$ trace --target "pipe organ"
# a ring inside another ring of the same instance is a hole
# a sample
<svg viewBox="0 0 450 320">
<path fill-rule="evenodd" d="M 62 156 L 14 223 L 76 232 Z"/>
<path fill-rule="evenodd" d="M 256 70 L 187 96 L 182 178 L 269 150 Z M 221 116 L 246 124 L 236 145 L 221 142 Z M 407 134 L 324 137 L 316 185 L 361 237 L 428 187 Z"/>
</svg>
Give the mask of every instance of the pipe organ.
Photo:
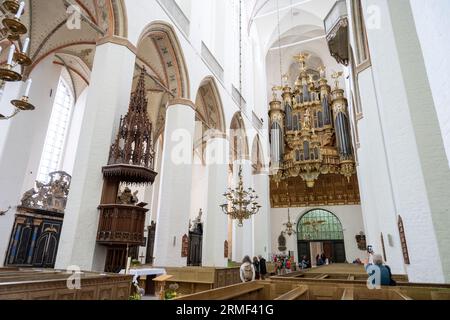
<svg viewBox="0 0 450 320">
<path fill-rule="evenodd" d="M 294 84 L 294 89 L 289 85 L 287 76 L 283 80 L 283 86 L 273 88 L 273 96 L 269 109 L 271 150 L 271 184 L 274 190 L 274 196 L 283 197 L 280 190 L 285 189 L 286 193 L 290 195 L 289 203 L 296 203 L 300 205 L 307 203 L 320 204 L 340 204 L 359 203 L 359 194 L 356 177 L 356 168 L 349 121 L 348 102 L 344 94 L 344 90 L 339 87 L 339 79 L 344 73 L 338 72 L 331 75 L 335 81 L 333 90 L 328 83 L 325 74 L 325 66 L 313 73 L 305 66 L 310 54 L 302 53 L 294 57 L 299 66 L 299 74 Z M 337 184 L 342 190 L 333 195 L 329 194 L 327 184 L 320 180 L 331 181 L 330 188 L 335 188 Z M 298 188 L 304 190 L 303 194 L 299 194 Z M 295 192 L 288 192 L 291 187 Z M 279 100 L 277 92 L 281 92 Z"/>
</svg>

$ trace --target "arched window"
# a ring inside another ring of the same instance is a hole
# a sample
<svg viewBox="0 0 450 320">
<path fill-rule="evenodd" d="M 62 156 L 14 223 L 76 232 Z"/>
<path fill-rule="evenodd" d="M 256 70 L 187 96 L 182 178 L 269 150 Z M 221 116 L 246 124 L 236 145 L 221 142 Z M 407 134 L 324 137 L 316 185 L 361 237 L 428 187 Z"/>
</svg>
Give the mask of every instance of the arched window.
<svg viewBox="0 0 450 320">
<path fill-rule="evenodd" d="M 47 133 L 38 171 L 37 180 L 41 182 L 48 182 L 49 177 L 49 173 L 60 170 L 64 149 L 68 130 L 74 104 L 74 97 L 71 89 L 65 80 L 61 77 L 59 82 L 49 123 Z"/>
<path fill-rule="evenodd" d="M 345 239 L 344 238 L 343 230 L 342 225 L 338 218 L 332 213 L 328 211 L 321 209 L 315 209 L 308 212 L 302 216 L 297 225 L 298 236 L 298 240 L 307 241 L 341 240 Z"/>
</svg>

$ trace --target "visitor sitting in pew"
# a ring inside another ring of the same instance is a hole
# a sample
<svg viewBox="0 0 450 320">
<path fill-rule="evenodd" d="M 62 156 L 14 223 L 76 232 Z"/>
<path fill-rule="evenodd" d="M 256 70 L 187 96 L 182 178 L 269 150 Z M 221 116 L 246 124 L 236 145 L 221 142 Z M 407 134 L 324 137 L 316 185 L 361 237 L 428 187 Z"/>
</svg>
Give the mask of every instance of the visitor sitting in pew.
<svg viewBox="0 0 450 320">
<path fill-rule="evenodd" d="M 306 269 L 310 267 L 310 264 L 306 256 L 303 256 L 301 261 L 299 265 L 299 268 L 302 269 Z"/>
<path fill-rule="evenodd" d="M 380 283 L 373 283 L 377 280 L 375 276 L 372 282 L 373 285 L 390 286 L 395 286 L 396 282 L 392 279 L 392 275 L 390 267 L 384 264 L 383 263 L 383 257 L 379 254 L 373 254 L 375 255 L 370 254 L 369 259 L 364 261 L 364 266 L 369 276 L 373 276 L 379 269 L 380 277 Z M 370 262 L 371 259 L 374 262 Z"/>
<path fill-rule="evenodd" d="M 320 266 L 324 265 L 324 261 L 320 255 L 318 254 L 316 257 L 316 266 Z"/>
</svg>

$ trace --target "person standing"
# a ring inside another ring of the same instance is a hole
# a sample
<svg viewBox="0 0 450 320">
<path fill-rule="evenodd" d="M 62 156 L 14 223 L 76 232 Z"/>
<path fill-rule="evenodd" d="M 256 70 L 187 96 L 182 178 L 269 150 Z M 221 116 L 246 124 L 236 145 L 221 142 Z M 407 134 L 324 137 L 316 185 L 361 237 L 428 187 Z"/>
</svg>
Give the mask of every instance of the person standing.
<svg viewBox="0 0 450 320">
<path fill-rule="evenodd" d="M 240 277 L 242 282 L 247 282 L 254 281 L 255 279 L 255 269 L 249 256 L 248 255 L 244 257 L 243 262 L 240 268 Z"/>
<path fill-rule="evenodd" d="M 260 255 L 257 257 L 259 258 L 259 262 L 260 274 L 261 280 L 265 280 L 265 275 L 266 277 L 267 271 L 266 260 Z"/>
<path fill-rule="evenodd" d="M 253 259 L 253 264 L 255 271 L 255 279 L 258 280 L 260 279 L 260 263 L 257 257 L 255 256 Z"/>
</svg>

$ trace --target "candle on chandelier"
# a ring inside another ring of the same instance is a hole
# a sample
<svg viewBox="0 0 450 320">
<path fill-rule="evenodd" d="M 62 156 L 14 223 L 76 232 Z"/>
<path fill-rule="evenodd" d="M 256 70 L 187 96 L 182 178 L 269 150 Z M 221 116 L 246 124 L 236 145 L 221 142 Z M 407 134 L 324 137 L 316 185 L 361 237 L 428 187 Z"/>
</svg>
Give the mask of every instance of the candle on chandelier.
<svg viewBox="0 0 450 320">
<path fill-rule="evenodd" d="M 26 87 L 24 95 L 25 97 L 29 97 L 29 93 L 31 88 L 32 83 L 32 79 L 28 79 L 26 83 Z"/>
<path fill-rule="evenodd" d="M 20 4 L 19 8 L 16 14 L 15 18 L 18 19 L 20 18 L 24 10 L 25 6 L 25 2 L 23 0 Z"/>
<path fill-rule="evenodd" d="M 15 45 L 13 45 L 15 44 L 11 45 L 8 57 L 7 64 L 12 65 L 14 55 L 15 51 Z"/>
<path fill-rule="evenodd" d="M 27 53 L 30 41 L 30 39 L 28 36 L 25 40 L 23 47 L 22 53 L 26 54 Z"/>
</svg>

